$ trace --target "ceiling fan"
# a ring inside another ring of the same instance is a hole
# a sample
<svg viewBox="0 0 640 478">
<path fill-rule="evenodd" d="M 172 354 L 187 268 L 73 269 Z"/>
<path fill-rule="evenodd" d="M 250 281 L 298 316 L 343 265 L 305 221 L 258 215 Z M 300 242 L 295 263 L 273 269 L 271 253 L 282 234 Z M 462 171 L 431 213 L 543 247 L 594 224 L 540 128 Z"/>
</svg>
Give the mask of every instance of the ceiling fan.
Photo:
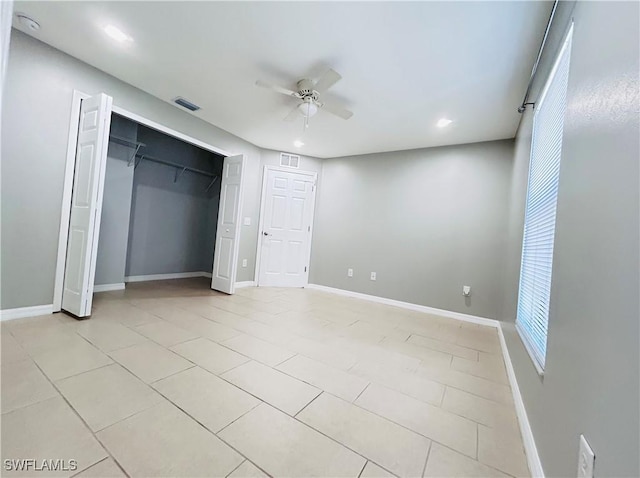
<svg viewBox="0 0 640 478">
<path fill-rule="evenodd" d="M 315 115 L 320 108 L 345 120 L 351 117 L 353 113 L 340 105 L 336 103 L 329 103 L 320 100 L 320 95 L 341 79 L 341 75 L 332 69 L 330 69 L 316 81 L 309 79 L 302 79 L 297 82 L 296 91 L 295 91 L 259 80 L 256 83 L 257 86 L 264 87 L 293 98 L 297 99 L 298 103 L 284 119 L 286 121 L 292 121 L 301 116 L 305 118 L 305 127 L 307 127 L 309 118 Z"/>
</svg>

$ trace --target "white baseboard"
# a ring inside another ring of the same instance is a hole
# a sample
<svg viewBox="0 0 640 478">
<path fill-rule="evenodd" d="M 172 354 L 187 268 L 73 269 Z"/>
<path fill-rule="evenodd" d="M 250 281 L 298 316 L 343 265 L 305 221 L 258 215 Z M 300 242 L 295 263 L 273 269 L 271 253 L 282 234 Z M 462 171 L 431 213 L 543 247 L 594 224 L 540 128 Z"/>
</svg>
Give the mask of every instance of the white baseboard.
<svg viewBox="0 0 640 478">
<path fill-rule="evenodd" d="M 256 286 L 256 282 L 254 281 L 241 281 L 235 283 L 235 288 L 239 288 L 254 287 Z"/>
<path fill-rule="evenodd" d="M 0 321 L 10 320 L 22 318 L 33 317 L 43 315 L 48 315 L 53 313 L 53 304 L 46 305 L 34 306 L 10 309 L 0 310 Z"/>
<path fill-rule="evenodd" d="M 201 271 L 199 272 L 190 272 L 178 273 L 158 274 L 148 275 L 130 276 L 126 276 L 124 279 L 125 283 L 132 282 L 154 281 L 159 280 L 181 279 L 183 278 L 206 277 L 211 277 L 211 273 Z"/>
<path fill-rule="evenodd" d="M 504 336 L 502 326 L 498 326 L 498 331 L 503 357 L 515 405 L 516 412 L 519 424 L 526 456 L 530 473 L 533 478 L 544 478 L 544 472 L 537 449 L 524 404 L 519 388 Z"/>
<path fill-rule="evenodd" d="M 499 321 L 492 319 L 430 307 L 396 300 L 339 289 L 315 284 L 308 284 L 306 287 L 308 288 L 360 299 L 411 310 L 421 312 L 438 315 L 463 321 L 498 328 L 499 326 Z"/>
<path fill-rule="evenodd" d="M 98 285 L 94 285 L 94 292 L 103 292 L 120 290 L 124 290 L 125 288 L 125 284 L 123 281 L 122 283 L 104 284 Z"/>
</svg>

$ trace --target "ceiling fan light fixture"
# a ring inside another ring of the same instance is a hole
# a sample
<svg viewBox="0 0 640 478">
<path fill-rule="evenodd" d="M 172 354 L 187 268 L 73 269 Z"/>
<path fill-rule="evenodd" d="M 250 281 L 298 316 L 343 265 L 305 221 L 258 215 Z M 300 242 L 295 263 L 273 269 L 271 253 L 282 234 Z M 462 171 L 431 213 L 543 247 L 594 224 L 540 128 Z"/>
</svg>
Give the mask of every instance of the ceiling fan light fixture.
<svg viewBox="0 0 640 478">
<path fill-rule="evenodd" d="M 453 121 L 449 119 L 445 118 L 441 118 L 436 124 L 437 127 L 442 128 L 443 128 L 450 125 Z"/>
<path fill-rule="evenodd" d="M 314 103 L 310 101 L 306 101 L 298 105 L 298 110 L 303 117 L 309 118 L 313 116 L 317 113 L 318 109 L 317 105 Z"/>
<path fill-rule="evenodd" d="M 294 143 L 293 143 L 296 148 L 300 148 L 300 147 L 304 146 L 305 143 L 300 140 L 295 140 Z"/>
</svg>

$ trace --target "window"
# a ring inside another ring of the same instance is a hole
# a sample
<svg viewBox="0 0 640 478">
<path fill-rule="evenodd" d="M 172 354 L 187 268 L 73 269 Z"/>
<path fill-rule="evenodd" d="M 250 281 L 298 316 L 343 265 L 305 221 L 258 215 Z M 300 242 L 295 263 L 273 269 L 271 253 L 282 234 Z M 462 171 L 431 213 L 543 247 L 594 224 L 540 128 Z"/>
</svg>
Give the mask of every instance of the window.
<svg viewBox="0 0 640 478">
<path fill-rule="evenodd" d="M 566 109 L 566 98 L 570 60 L 572 31 L 571 27 L 538 102 L 535 106 L 528 184 L 526 201 L 524 233 L 516 323 L 516 327 L 539 372 L 543 372 L 545 366 L 551 285 L 556 213 L 564 118 Z"/>
</svg>

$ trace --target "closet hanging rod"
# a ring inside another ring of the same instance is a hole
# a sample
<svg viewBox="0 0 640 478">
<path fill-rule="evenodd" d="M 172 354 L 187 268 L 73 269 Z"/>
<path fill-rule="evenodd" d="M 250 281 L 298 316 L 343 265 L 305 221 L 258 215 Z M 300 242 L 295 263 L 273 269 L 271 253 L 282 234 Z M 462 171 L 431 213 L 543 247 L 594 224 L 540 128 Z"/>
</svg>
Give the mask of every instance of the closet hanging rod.
<svg viewBox="0 0 640 478">
<path fill-rule="evenodd" d="M 109 136 L 109 139 L 125 146 L 136 147 L 144 147 L 147 145 L 144 143 L 132 140 L 118 136 L 112 134 L 112 135 Z"/>
<path fill-rule="evenodd" d="M 189 171 L 194 173 L 199 174 L 213 178 L 217 176 L 214 173 L 207 171 L 187 166 L 177 163 L 157 158 L 144 154 L 137 154 L 136 156 L 140 159 L 136 162 L 135 167 L 136 167 L 143 161 L 149 161 L 158 163 L 177 168 L 179 170 L 185 171 Z"/>
<path fill-rule="evenodd" d="M 146 147 L 146 144 L 141 142 L 135 141 L 121 137 L 112 134 L 109 136 L 109 140 L 120 144 L 128 147 L 135 148 L 133 155 L 129 158 L 128 162 L 128 166 L 131 166 L 132 161 L 133 162 L 141 147 Z"/>
</svg>

